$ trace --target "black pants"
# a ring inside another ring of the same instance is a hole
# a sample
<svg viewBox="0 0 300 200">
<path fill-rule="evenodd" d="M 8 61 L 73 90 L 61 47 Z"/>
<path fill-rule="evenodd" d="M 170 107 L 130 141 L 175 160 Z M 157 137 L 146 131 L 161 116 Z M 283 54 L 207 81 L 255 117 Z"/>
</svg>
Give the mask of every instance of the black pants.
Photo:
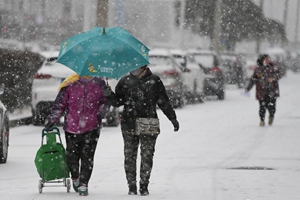
<svg viewBox="0 0 300 200">
<path fill-rule="evenodd" d="M 94 130 L 81 134 L 74 134 L 66 132 L 65 134 L 66 140 L 66 159 L 72 178 L 80 178 L 80 184 L 84 184 L 88 185 L 92 172 L 93 168 L 94 158 L 96 148 L 100 132 L 99 130 Z"/>
<path fill-rule="evenodd" d="M 143 184 L 148 185 L 152 169 L 153 163 L 153 158 L 155 150 L 155 145 L 157 137 L 157 135 L 133 135 L 129 133 L 123 132 L 124 148 L 124 155 L 125 157 L 124 162 L 124 166 L 126 175 L 127 183 L 130 184 L 136 184 L 136 163 L 139 144 L 140 144 L 141 152 L 140 151 L 141 156 L 140 173 L 140 184 Z"/>
<path fill-rule="evenodd" d="M 276 111 L 276 97 L 269 97 L 267 94 L 263 101 L 259 101 L 259 114 L 261 121 L 264 121 L 266 112 L 266 108 L 267 109 L 269 113 L 269 117 L 275 118 L 274 117 L 274 115 Z"/>
</svg>

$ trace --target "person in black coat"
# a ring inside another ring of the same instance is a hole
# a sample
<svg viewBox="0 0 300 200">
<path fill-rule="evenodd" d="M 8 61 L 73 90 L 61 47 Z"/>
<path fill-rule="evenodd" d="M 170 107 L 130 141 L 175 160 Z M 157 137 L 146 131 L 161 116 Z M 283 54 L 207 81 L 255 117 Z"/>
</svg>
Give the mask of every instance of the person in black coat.
<svg viewBox="0 0 300 200">
<path fill-rule="evenodd" d="M 136 129 L 136 120 L 139 118 L 158 118 L 156 110 L 156 106 L 158 106 L 172 123 L 174 127 L 174 131 L 179 131 L 179 124 L 175 112 L 170 103 L 164 86 L 159 76 L 153 74 L 147 66 L 144 66 L 133 71 L 129 74 L 120 79 L 115 89 L 115 93 L 110 90 L 109 89 L 106 95 L 108 99 L 114 107 L 124 106 L 124 107 L 121 119 L 121 127 L 124 143 L 124 157 L 125 155 L 124 166 L 129 190 L 128 194 L 137 194 L 136 177 L 136 162 L 139 143 L 141 150 L 140 185 L 140 194 L 144 196 L 149 194 L 148 187 L 151 172 L 153 164 L 153 159 L 156 140 L 160 131 L 155 134 L 140 134 Z"/>
</svg>

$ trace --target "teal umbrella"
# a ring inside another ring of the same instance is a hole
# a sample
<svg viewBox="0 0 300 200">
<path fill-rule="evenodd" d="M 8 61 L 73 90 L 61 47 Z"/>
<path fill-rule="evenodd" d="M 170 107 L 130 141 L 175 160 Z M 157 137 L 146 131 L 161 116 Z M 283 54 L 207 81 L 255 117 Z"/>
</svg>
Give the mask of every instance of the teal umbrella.
<svg viewBox="0 0 300 200">
<path fill-rule="evenodd" d="M 145 65 L 149 64 L 149 60 L 148 55 L 149 49 L 131 34 L 126 30 L 120 27 L 109 28 L 95 27 L 88 31 L 73 36 L 63 41 L 60 46 L 60 50 L 57 62 L 58 62 L 70 68 L 81 76 L 99 76 L 105 78 L 112 78 L 117 79 L 131 71 Z"/>
</svg>

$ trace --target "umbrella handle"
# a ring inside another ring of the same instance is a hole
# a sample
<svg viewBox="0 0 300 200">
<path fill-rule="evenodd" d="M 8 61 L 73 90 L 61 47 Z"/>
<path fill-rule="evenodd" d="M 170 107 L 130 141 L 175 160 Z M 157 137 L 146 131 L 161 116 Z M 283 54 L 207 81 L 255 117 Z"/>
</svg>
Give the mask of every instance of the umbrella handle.
<svg viewBox="0 0 300 200">
<path fill-rule="evenodd" d="M 106 78 L 106 84 L 107 88 L 110 88 L 110 85 L 108 83 L 108 78 Z"/>
</svg>

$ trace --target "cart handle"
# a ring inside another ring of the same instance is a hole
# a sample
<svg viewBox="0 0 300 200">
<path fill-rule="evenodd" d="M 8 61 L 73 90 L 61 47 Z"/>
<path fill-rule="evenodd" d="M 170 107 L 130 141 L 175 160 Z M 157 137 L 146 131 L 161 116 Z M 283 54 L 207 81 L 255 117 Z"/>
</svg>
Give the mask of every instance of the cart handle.
<svg viewBox="0 0 300 200">
<path fill-rule="evenodd" d="M 55 130 L 57 131 L 55 132 L 58 136 L 61 144 L 62 144 L 62 142 L 59 129 L 58 128 L 54 126 L 53 128 L 52 126 L 48 132 L 45 128 L 42 130 L 42 134 L 41 145 L 42 146 L 44 142 L 44 140 L 43 140 L 45 135 L 49 132 Z"/>
<path fill-rule="evenodd" d="M 45 127 L 42 131 L 42 137 L 44 137 L 47 133 L 45 132 L 50 132 L 51 131 L 56 130 L 56 134 L 60 136 L 60 132 L 58 128 L 59 127 L 52 126 L 54 127 L 51 127 L 49 131 L 45 130 L 47 129 Z"/>
</svg>

